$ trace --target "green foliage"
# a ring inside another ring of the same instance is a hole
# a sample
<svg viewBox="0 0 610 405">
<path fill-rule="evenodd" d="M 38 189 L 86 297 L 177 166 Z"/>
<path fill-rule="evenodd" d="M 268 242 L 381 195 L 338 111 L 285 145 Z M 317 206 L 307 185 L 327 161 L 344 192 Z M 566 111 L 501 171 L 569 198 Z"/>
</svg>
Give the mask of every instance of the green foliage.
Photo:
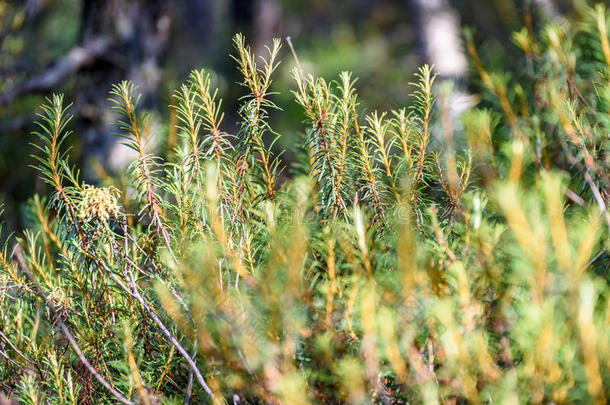
<svg viewBox="0 0 610 405">
<path fill-rule="evenodd" d="M 0 382 L 21 403 L 174 403 L 186 401 L 213 403 L 311 403 L 604 402 L 610 394 L 610 289 L 608 285 L 608 123 L 610 51 L 603 8 L 587 12 L 580 31 L 551 25 L 539 35 L 525 30 L 514 37 L 525 53 L 524 71 L 510 76 L 487 72 L 471 41 L 469 51 L 484 88 L 484 107 L 464 113 L 461 126 L 450 110 L 448 88 L 436 85 L 433 70 L 425 65 L 416 75 L 412 106 L 388 113 L 361 111 L 353 77 L 343 72 L 336 82 L 306 74 L 299 65 L 293 71 L 296 102 L 303 108 L 305 132 L 300 174 L 286 179 L 271 148 L 278 136 L 268 124 L 270 111 L 282 112 L 269 98 L 280 42 L 275 40 L 261 66 L 240 35 L 235 37 L 236 59 L 247 92 L 240 109 L 241 128 L 235 136 L 222 131 L 221 103 L 206 71 L 194 71 L 174 97 L 179 141 L 166 162 L 149 151 L 150 128 L 138 108 L 133 84 L 117 84 L 112 92 L 124 141 L 139 154 L 129 170 L 131 181 L 109 178 L 105 187 L 84 184 L 66 161 L 65 141 L 69 116 L 61 96 L 53 96 L 43 108 L 37 140 L 39 170 L 54 191 L 50 204 L 35 196 L 30 205 L 31 227 L 0 251 Z"/>
</svg>

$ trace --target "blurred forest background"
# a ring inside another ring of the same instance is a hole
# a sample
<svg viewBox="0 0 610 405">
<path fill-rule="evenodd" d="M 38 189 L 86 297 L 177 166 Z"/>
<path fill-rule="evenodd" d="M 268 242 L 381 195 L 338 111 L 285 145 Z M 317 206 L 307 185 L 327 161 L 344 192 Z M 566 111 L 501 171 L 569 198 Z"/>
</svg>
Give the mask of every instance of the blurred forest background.
<svg viewBox="0 0 610 405">
<path fill-rule="evenodd" d="M 234 64 L 228 55 L 234 32 L 244 33 L 256 52 L 261 52 L 273 37 L 291 37 L 301 62 L 306 70 L 330 79 L 336 78 L 341 70 L 351 70 L 359 79 L 358 88 L 367 109 L 389 109 L 408 104 L 409 83 L 416 68 L 425 62 L 435 64 L 440 75 L 455 82 L 467 93 L 472 73 L 466 56 L 460 45 L 460 29 L 464 26 L 472 27 L 486 61 L 507 65 L 513 60 L 500 45 L 511 41 L 511 33 L 530 23 L 536 29 L 537 21 L 524 21 L 525 10 L 532 10 L 532 15 L 556 19 L 570 19 L 577 4 L 566 0 L 204 0 L 0 0 L 0 202 L 4 207 L 9 227 L 15 229 L 27 222 L 19 210 L 34 191 L 43 192 L 44 185 L 30 168 L 35 114 L 44 97 L 53 92 L 64 92 L 72 105 L 74 135 L 71 155 L 79 158 L 88 181 L 95 182 L 103 172 L 117 172 L 130 157 L 117 145 L 108 93 L 113 83 L 129 79 L 138 85 L 144 108 L 151 111 L 158 138 L 155 147 L 162 154 L 168 150 L 167 125 L 171 120 L 172 93 L 193 68 L 204 67 L 211 72 L 223 102 L 225 131 L 236 130 L 236 106 L 243 89 L 230 85 L 239 79 Z M 276 148 L 285 150 L 284 159 L 291 160 L 298 145 L 302 112 L 292 100 L 290 72 L 294 60 L 285 41 L 281 57 L 283 61 L 273 89 L 279 93 L 274 102 L 288 113 L 272 121 L 273 126 L 282 136 Z"/>
</svg>

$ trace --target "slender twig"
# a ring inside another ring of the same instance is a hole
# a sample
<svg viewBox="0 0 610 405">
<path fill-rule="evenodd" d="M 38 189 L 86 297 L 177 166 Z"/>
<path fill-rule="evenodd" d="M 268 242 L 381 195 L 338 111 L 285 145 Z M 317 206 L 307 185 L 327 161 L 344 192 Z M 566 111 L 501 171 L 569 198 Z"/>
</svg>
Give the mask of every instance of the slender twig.
<svg viewBox="0 0 610 405">
<path fill-rule="evenodd" d="M 109 383 L 99 374 L 84 355 L 78 345 L 75 339 L 61 318 L 55 310 L 53 310 L 57 316 L 57 322 L 65 335 L 68 339 L 73 349 L 76 353 L 80 360 L 83 364 L 88 370 L 98 381 L 101 384 L 114 396 L 122 403 L 128 405 L 135 405 L 135 403 L 129 400 Z"/>
<path fill-rule="evenodd" d="M 199 383 L 207 394 L 214 400 L 214 395 L 210 388 L 205 381 L 201 373 L 194 362 L 184 348 L 162 322 L 146 302 L 139 292 L 133 280 L 128 280 L 129 287 L 131 287 L 132 295 L 142 306 L 155 323 L 157 326 L 166 337 L 176 348 L 185 359 L 196 376 Z"/>
<path fill-rule="evenodd" d="M 36 365 L 36 363 L 35 362 L 31 360 L 12 343 L 9 338 L 0 331 L 0 337 L 2 337 L 6 342 L 10 348 L 27 362 L 32 365 Z"/>
<path fill-rule="evenodd" d="M 577 167 L 578 170 L 582 172 L 583 177 L 589 186 L 590 189 L 598 206 L 600 213 L 604 218 L 606 222 L 609 229 L 610 229 L 610 215 L 607 208 L 606 204 L 597 186 L 589 174 L 589 170 L 584 167 L 583 166 L 570 151 L 567 144 L 563 138 L 559 137 L 562 146 L 570 163 Z"/>
<path fill-rule="evenodd" d="M 19 368 L 22 372 L 26 372 L 26 371 L 23 366 L 22 366 L 16 362 L 5 353 L 4 350 L 0 350 L 0 356 L 1 356 L 10 363 Z"/>
<path fill-rule="evenodd" d="M 567 82 L 569 86 L 569 88 L 573 90 L 577 96 L 580 101 L 586 106 L 589 107 L 589 104 L 583 96 L 579 90 L 574 83 L 572 79 L 568 79 Z"/>
<path fill-rule="evenodd" d="M 585 206 L 586 202 L 580 196 L 570 189 L 568 188 L 567 187 L 565 193 L 567 197 L 575 203 L 580 206 Z"/>
<path fill-rule="evenodd" d="M 162 278 L 160 274 L 151 274 L 147 272 L 138 265 L 126 254 L 122 255 L 122 256 L 128 263 L 131 267 L 136 269 L 140 273 L 151 279 L 155 279 L 167 287 L 170 292 L 182 307 L 186 310 L 188 307 L 184 300 L 170 284 Z M 123 229 L 125 240 L 125 244 L 124 251 L 127 252 L 128 251 L 127 244 L 127 240 L 130 239 L 135 247 L 142 253 L 145 254 L 145 253 L 134 238 L 128 233 L 127 224 L 124 218 L 123 220 Z M 150 263 L 156 271 L 160 271 L 159 270 L 155 263 L 152 260 Z M 118 247 L 111 238 L 111 240 L 113 243 L 113 247 L 118 250 Z"/>
<path fill-rule="evenodd" d="M 32 283 L 40 296 L 48 305 L 51 315 L 55 317 L 55 322 L 59 325 L 74 351 L 81 362 L 93 377 L 113 395 L 117 399 L 122 403 L 126 405 L 135 405 L 135 403 L 129 400 L 120 392 L 115 388 L 93 367 L 80 348 L 76 340 L 63 320 L 61 314 L 52 304 L 43 290 L 30 272 L 23 256 L 22 248 L 18 246 L 15 250 L 14 255 L 21 269 L 26 276 Z"/>
<path fill-rule="evenodd" d="M 102 267 L 124 291 L 137 300 L 159 329 L 178 351 L 187 362 L 196 376 L 199 383 L 207 394 L 213 399 L 215 398 L 213 393 L 205 381 L 201 373 L 194 362 L 181 344 L 177 340 L 151 308 L 139 292 L 132 272 L 129 273 L 130 277 L 123 271 L 123 277 L 126 281 L 127 285 L 119 280 L 119 279 L 108 267 L 105 262 L 94 256 L 91 258 Z M 114 246 L 112 250 L 116 250 Z"/>
<path fill-rule="evenodd" d="M 188 405 L 190 402 L 192 394 L 193 384 L 193 369 L 189 370 L 188 380 L 186 394 L 184 400 L 184 405 Z M 193 346 L 193 351 L 192 358 L 194 362 L 195 360 L 197 352 L 196 340 Z"/>
<path fill-rule="evenodd" d="M 590 266 L 600 257 L 607 251 L 604 249 L 603 249 L 594 257 L 584 266 L 583 270 L 587 269 Z"/>
<path fill-rule="evenodd" d="M 286 41 L 288 44 L 292 54 L 295 60 L 295 62 L 301 74 L 302 75 L 304 71 L 299 61 L 299 59 L 296 53 L 290 36 L 286 36 Z"/>
</svg>

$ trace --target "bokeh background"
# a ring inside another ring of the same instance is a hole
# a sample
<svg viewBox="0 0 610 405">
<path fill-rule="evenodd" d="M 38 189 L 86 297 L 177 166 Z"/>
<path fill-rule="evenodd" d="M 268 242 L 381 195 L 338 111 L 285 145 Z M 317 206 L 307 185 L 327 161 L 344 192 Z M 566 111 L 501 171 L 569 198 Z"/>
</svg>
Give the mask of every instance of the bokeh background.
<svg viewBox="0 0 610 405">
<path fill-rule="evenodd" d="M 506 43 L 511 41 L 511 34 L 527 23 L 538 24 L 537 20 L 524 22 L 525 8 L 533 9 L 533 15 L 556 19 L 569 19 L 578 1 L 543 0 L 9 0 L 0 0 L 0 200 L 10 229 L 18 229 L 26 219 L 20 213 L 24 203 L 35 192 L 44 192 L 44 186 L 30 167 L 35 116 L 40 103 L 52 92 L 64 92 L 74 114 L 71 158 L 83 168 L 83 177 L 95 183 L 101 170 L 112 173 L 122 169 L 129 157 L 116 143 L 114 120 L 108 93 L 113 83 L 128 79 L 139 85 L 143 107 L 151 112 L 157 136 L 154 148 L 162 155 L 167 152 L 167 127 L 171 121 L 172 94 L 192 69 L 204 67 L 211 72 L 223 101 L 225 130 L 232 133 L 237 127 L 236 108 L 244 89 L 234 83 L 240 79 L 229 55 L 232 51 L 231 38 L 237 31 L 245 34 L 255 52 L 262 52 L 272 38 L 290 36 L 303 67 L 310 72 L 332 80 L 343 70 L 350 70 L 359 78 L 358 86 L 364 110 L 396 108 L 408 104 L 412 74 L 422 63 L 434 63 L 441 75 L 467 91 L 477 84 L 461 45 L 461 27 L 472 26 L 481 53 L 490 63 L 509 64 L 515 59 L 506 54 Z M 277 148 L 286 150 L 284 159 L 293 160 L 300 139 L 302 112 L 292 100 L 290 70 L 295 64 L 285 41 L 281 56 L 282 62 L 273 89 L 278 92 L 274 100 L 285 112 L 272 117 L 273 126 L 281 135 Z"/>
</svg>

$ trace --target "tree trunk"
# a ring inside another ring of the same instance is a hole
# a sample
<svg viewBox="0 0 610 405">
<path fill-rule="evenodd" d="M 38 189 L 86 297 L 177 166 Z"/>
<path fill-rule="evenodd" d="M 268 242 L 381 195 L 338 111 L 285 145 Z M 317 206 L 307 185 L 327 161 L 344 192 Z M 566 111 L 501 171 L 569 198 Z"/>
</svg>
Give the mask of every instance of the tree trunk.
<svg viewBox="0 0 610 405">
<path fill-rule="evenodd" d="M 438 74 L 440 78 L 453 82 L 453 86 L 445 87 L 445 95 L 448 99 L 445 102 L 451 121 L 455 122 L 460 115 L 476 103 L 476 99 L 464 89 L 468 64 L 460 34 L 460 22 L 459 15 L 453 8 L 448 0 L 409 0 L 414 14 L 423 55 L 426 62 L 434 67 L 434 73 Z"/>
<path fill-rule="evenodd" d="M 108 50 L 93 63 L 79 72 L 76 79 L 75 104 L 81 126 L 87 129 L 83 136 L 83 159 L 95 158 L 102 161 L 108 169 L 115 170 L 125 166 L 131 157 L 126 148 L 116 142 L 115 118 L 110 110 L 110 105 L 107 101 L 112 84 L 128 79 L 138 86 L 138 92 L 142 94 L 141 103 L 145 107 L 152 106 L 161 77 L 159 63 L 165 50 L 169 34 L 170 18 L 166 0 L 84 0 L 81 22 L 80 43 L 89 43 L 98 38 L 107 38 L 110 44 Z"/>
<path fill-rule="evenodd" d="M 409 0 L 416 18 L 421 47 L 428 63 L 434 65 L 435 71 L 442 77 L 461 79 L 465 75 L 467 67 L 467 60 L 465 56 L 460 37 L 460 23 L 458 15 L 451 6 L 448 0 Z"/>
</svg>

